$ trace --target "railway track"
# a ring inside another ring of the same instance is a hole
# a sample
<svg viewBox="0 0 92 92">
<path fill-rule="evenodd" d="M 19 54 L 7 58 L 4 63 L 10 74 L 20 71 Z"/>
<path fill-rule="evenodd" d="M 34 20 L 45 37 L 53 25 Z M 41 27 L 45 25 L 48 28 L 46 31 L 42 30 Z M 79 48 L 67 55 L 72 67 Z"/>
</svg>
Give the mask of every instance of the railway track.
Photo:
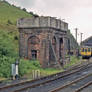
<svg viewBox="0 0 92 92">
<path fill-rule="evenodd" d="M 59 79 L 73 74 L 83 70 L 92 66 L 92 63 L 88 63 L 90 64 L 79 66 L 77 66 L 70 69 L 61 73 L 54 74 L 50 76 L 45 77 L 38 79 L 30 81 L 26 81 L 14 84 L 1 87 L 0 88 L 0 92 L 24 92 L 22 91 L 26 92 L 23 90 L 26 90 L 30 88 L 34 88 L 41 85 L 44 85 L 51 82 Z"/>
<path fill-rule="evenodd" d="M 90 82 L 90 80 L 92 79 L 92 73 L 81 77 L 81 78 L 79 78 L 73 81 L 72 81 L 60 87 L 57 88 L 48 92 L 79 92 L 88 86 L 92 84 L 92 81 Z M 71 88 L 70 90 L 69 87 L 72 87 L 72 86 L 77 85 L 78 86 L 78 84 L 80 84 L 81 82 L 86 81 L 86 82 L 82 83 L 82 86 L 76 89 L 76 88 L 74 88 L 73 89 Z M 73 84 L 75 84 L 73 85 Z M 88 80 L 89 79 L 89 80 Z M 88 81 L 87 80 L 88 80 Z M 84 85 L 83 85 L 84 84 Z"/>
<path fill-rule="evenodd" d="M 87 87 L 91 85 L 92 85 L 92 81 L 89 82 L 85 84 L 79 88 L 75 90 L 75 92 L 79 92 L 86 88 Z"/>
</svg>

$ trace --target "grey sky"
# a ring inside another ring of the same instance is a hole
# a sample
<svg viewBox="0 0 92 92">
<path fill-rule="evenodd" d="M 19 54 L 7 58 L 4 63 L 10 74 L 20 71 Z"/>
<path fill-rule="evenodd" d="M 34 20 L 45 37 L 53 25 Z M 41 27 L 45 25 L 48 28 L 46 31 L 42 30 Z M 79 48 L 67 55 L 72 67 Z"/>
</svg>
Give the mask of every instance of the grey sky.
<svg viewBox="0 0 92 92">
<path fill-rule="evenodd" d="M 71 29 L 71 31 L 73 34 L 74 35 L 75 33 L 74 28 L 77 27 L 78 27 L 79 31 L 78 29 L 79 33 L 78 31 L 79 35 L 81 31 L 82 32 L 84 33 L 83 38 L 84 39 L 92 35 L 92 17 L 91 19 L 92 13 L 92 0 L 6 0 L 9 1 L 11 3 L 15 4 L 15 5 L 23 7 L 28 9 L 28 11 L 32 11 L 38 14 L 38 15 L 53 16 L 58 18 L 65 19 L 65 21 L 69 23 L 69 29 Z M 79 38 L 80 41 L 80 35 L 78 36 Z"/>
</svg>

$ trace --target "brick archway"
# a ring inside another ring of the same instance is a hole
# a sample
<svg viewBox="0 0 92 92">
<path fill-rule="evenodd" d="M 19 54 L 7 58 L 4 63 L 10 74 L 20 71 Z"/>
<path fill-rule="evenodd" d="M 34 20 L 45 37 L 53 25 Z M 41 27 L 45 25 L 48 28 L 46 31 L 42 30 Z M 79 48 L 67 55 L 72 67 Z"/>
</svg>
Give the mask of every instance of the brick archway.
<svg viewBox="0 0 92 92">
<path fill-rule="evenodd" d="M 40 41 L 38 37 L 34 36 L 30 36 L 32 37 L 29 37 L 28 42 L 28 58 L 32 60 L 33 59 L 38 59 L 39 57 L 39 45 Z"/>
</svg>

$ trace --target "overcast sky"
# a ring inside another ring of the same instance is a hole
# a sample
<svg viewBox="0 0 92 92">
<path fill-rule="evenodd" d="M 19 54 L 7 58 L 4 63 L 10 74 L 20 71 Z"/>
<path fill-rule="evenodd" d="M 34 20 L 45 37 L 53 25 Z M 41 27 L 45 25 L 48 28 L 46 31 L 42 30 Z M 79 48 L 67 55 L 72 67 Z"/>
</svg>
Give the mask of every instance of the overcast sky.
<svg viewBox="0 0 92 92">
<path fill-rule="evenodd" d="M 85 39 L 90 36 L 92 35 L 92 0 L 6 0 L 9 1 L 11 3 L 16 5 L 19 6 L 26 8 L 29 11 L 34 11 L 32 12 L 39 14 L 37 15 L 51 16 L 63 19 L 65 19 L 65 21 L 69 23 L 69 28 L 74 36 L 75 36 L 75 30 L 73 30 L 77 27 L 78 28 L 78 32 L 79 36 L 77 37 L 79 37 L 78 41 L 80 41 L 80 34 L 82 31 L 83 35 L 83 39 Z"/>
</svg>

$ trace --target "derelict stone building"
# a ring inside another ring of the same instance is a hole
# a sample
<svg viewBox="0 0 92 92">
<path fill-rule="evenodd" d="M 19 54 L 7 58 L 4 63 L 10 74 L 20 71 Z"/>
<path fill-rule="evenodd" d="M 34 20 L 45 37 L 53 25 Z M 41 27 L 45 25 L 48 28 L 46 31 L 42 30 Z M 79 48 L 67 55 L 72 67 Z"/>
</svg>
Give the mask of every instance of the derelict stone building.
<svg viewBox="0 0 92 92">
<path fill-rule="evenodd" d="M 41 16 L 41 17 L 22 18 L 18 20 L 17 27 L 18 25 L 19 31 L 19 37 L 20 35 L 19 44 L 19 51 L 20 57 L 23 57 L 31 60 L 33 59 L 37 59 L 39 60 L 42 67 L 56 67 L 56 66 L 61 64 L 65 61 L 62 60 L 64 60 L 66 47 L 67 37 L 68 24 L 60 20 L 53 17 L 45 17 Z"/>
</svg>

